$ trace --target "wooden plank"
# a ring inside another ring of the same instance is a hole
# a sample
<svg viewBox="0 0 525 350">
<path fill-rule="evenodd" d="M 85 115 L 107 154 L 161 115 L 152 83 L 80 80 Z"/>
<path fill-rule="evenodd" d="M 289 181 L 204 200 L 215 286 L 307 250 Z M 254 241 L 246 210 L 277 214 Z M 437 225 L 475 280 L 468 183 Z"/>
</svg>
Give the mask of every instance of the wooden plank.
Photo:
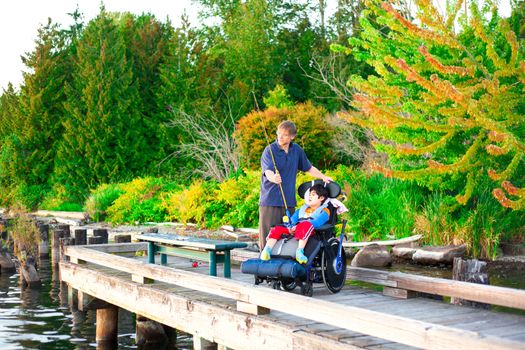
<svg viewBox="0 0 525 350">
<path fill-rule="evenodd" d="M 397 282 L 390 279 L 390 273 L 387 271 L 378 270 L 374 269 L 357 267 L 347 267 L 347 279 L 361 281 L 380 285 L 392 287 L 398 287 Z"/>
<path fill-rule="evenodd" d="M 406 299 L 414 298 L 418 296 L 418 292 L 413 291 L 404 289 L 388 287 L 386 285 L 383 289 L 383 295 L 393 297 L 395 298 Z"/>
<path fill-rule="evenodd" d="M 400 288 L 435 294 L 461 298 L 474 301 L 498 305 L 525 310 L 525 290 L 521 290 L 495 286 L 478 284 L 423 276 L 419 276 L 398 272 L 393 272 L 390 277 L 392 280 L 397 282 L 397 287 Z"/>
<path fill-rule="evenodd" d="M 97 250 L 98 251 L 108 253 L 125 253 L 143 251 L 147 250 L 147 242 L 140 242 L 138 243 L 117 243 L 101 244 L 89 245 L 89 249 Z"/>
<path fill-rule="evenodd" d="M 483 337 L 474 332 L 459 331 L 451 328 L 346 305 L 340 305 L 321 300 L 317 300 L 301 296 L 230 280 L 171 269 L 166 267 L 139 262 L 90 250 L 83 247 L 67 247 L 67 255 L 79 255 L 82 259 L 104 265 L 117 267 L 154 279 L 209 293 L 218 295 L 280 311 L 286 312 L 301 317 L 402 343 L 413 346 L 432 349 L 443 348 L 470 349 L 474 347 L 478 350 L 491 348 L 496 349 L 502 349 L 511 348 L 519 344 L 495 337 Z"/>
<path fill-rule="evenodd" d="M 247 243 L 241 242 L 236 242 L 220 240 L 216 240 L 183 236 L 171 234 L 161 234 L 159 233 L 155 234 L 142 234 L 137 236 L 136 238 L 143 241 L 158 243 L 162 243 L 175 246 L 184 246 L 204 249 L 209 250 L 228 250 L 238 248 L 243 248 L 247 247 Z"/>
<path fill-rule="evenodd" d="M 61 268 L 62 278 L 86 293 L 103 299 L 112 304 L 187 333 L 196 334 L 201 337 L 234 349 L 306 349 L 333 350 L 354 349 L 353 346 L 345 345 L 321 336 L 307 333 L 296 329 L 284 326 L 273 320 L 269 320 L 259 316 L 251 316 L 247 314 L 197 301 L 171 293 L 157 290 L 152 286 L 139 285 L 129 281 L 125 281 L 107 274 L 93 271 L 70 263 L 62 263 Z"/>
</svg>

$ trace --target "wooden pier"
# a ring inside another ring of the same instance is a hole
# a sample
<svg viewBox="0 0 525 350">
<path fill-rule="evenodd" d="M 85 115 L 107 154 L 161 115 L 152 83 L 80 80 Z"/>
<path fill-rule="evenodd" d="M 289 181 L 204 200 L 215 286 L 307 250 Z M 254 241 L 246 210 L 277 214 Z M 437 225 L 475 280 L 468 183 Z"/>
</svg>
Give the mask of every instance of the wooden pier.
<svg viewBox="0 0 525 350">
<path fill-rule="evenodd" d="M 100 301 L 101 308 L 119 307 L 170 327 L 193 335 L 194 348 L 249 349 L 404 349 L 418 348 L 429 349 L 525 349 L 525 316 L 454 305 L 426 298 L 412 297 L 422 292 L 455 297 L 525 310 L 525 291 L 512 289 L 359 268 L 349 268 L 348 278 L 374 283 L 384 287 L 384 292 L 351 285 L 346 285 L 340 293 L 332 294 L 321 284 L 315 287 L 314 298 L 272 289 L 264 284 L 255 287 L 252 276 L 240 274 L 238 269 L 232 269 L 232 279 L 208 276 L 208 266 L 204 264 L 194 269 L 187 259 L 169 257 L 167 266 L 148 264 L 144 256 L 135 256 L 147 250 L 147 243 L 125 243 L 100 245 L 64 247 L 68 261 L 60 262 L 61 280 L 69 286 L 69 300 L 82 309 L 92 297 Z M 240 256 L 247 257 L 250 253 L 244 252 Z"/>
</svg>

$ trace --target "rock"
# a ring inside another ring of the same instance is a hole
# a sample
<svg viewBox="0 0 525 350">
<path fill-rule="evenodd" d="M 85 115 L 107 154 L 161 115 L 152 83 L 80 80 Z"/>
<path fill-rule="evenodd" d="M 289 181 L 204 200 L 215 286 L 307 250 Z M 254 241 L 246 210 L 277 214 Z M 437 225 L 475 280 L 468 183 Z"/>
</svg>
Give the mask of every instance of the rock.
<svg viewBox="0 0 525 350">
<path fill-rule="evenodd" d="M 418 246 L 411 243 L 406 244 L 396 245 L 392 248 L 392 253 L 394 257 L 401 259 L 410 260 L 415 252 L 419 247 Z"/>
<path fill-rule="evenodd" d="M 427 265 L 452 264 L 454 258 L 458 257 L 460 258 L 464 256 L 467 247 L 463 244 L 458 246 L 453 245 L 445 246 L 427 246 L 419 248 L 416 250 L 412 257 L 413 261 L 420 264 Z"/>
<path fill-rule="evenodd" d="M 516 256 L 525 254 L 525 246 L 523 243 L 515 242 L 500 242 L 500 247 L 504 255 Z"/>
<path fill-rule="evenodd" d="M 9 253 L 0 251 L 0 268 L 1 272 L 16 272 L 16 267 Z"/>
<path fill-rule="evenodd" d="M 390 254 L 386 247 L 374 244 L 363 247 L 354 257 L 351 262 L 351 266 L 356 267 L 384 267 L 390 265 L 392 261 L 391 255 Z"/>
</svg>

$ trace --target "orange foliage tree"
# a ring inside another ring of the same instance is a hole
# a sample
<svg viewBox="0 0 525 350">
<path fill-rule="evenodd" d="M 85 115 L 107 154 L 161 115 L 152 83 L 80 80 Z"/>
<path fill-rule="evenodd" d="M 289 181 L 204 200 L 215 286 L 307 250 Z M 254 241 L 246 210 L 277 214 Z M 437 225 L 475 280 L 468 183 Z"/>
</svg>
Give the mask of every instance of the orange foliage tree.
<svg viewBox="0 0 525 350">
<path fill-rule="evenodd" d="M 374 67 L 376 74 L 365 78 L 353 76 L 349 82 L 357 91 L 353 97 L 353 106 L 356 110 L 338 114 L 342 118 L 373 130 L 378 139 L 375 145 L 376 149 L 389 154 L 389 164 L 373 164 L 374 169 L 390 177 L 415 180 L 430 187 L 450 190 L 459 204 L 466 204 L 476 191 L 488 183 L 494 196 L 503 206 L 519 210 L 525 209 L 524 169 L 525 133 L 524 121 L 525 109 L 525 46 L 512 29 L 508 21 L 499 17 L 494 3 L 486 0 L 484 6 L 478 7 L 474 1 L 470 4 L 468 16 L 464 12 L 464 0 L 451 1 L 445 13 L 440 12 L 431 0 L 417 0 L 413 20 L 402 15 L 395 1 L 366 0 L 368 8 L 362 19 L 363 32 L 359 38 L 350 39 L 348 47 L 334 47 L 334 49 L 346 52 Z M 454 29 L 460 23 L 461 30 Z"/>
<path fill-rule="evenodd" d="M 310 102 L 289 107 L 270 107 L 263 111 L 253 111 L 240 119 L 237 124 L 234 136 L 239 146 L 243 166 L 253 169 L 260 169 L 260 157 L 267 144 L 275 141 L 277 127 L 283 120 L 291 120 L 297 125 L 298 133 L 294 141 L 304 149 L 309 159 L 315 166 L 323 168 L 334 161 L 334 153 L 331 143 L 331 139 L 335 128 L 328 124 L 326 119 L 327 111 L 322 107 L 315 106 Z"/>
</svg>

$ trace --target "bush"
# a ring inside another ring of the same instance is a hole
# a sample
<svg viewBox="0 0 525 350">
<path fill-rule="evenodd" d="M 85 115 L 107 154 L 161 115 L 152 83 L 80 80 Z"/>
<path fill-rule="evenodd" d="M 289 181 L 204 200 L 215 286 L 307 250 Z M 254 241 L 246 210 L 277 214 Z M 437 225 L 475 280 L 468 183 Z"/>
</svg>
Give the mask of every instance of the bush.
<svg viewBox="0 0 525 350">
<path fill-rule="evenodd" d="M 327 111 L 322 107 L 316 107 L 310 102 L 289 108 L 285 107 L 281 108 L 271 107 L 261 112 L 251 112 L 238 121 L 234 136 L 239 145 L 242 163 L 249 169 L 257 169 L 260 165 L 260 157 L 267 144 L 275 140 L 276 131 L 279 123 L 285 120 L 291 120 L 297 125 L 298 133 L 294 141 L 304 149 L 310 160 L 317 167 L 325 167 L 333 165 L 335 158 L 331 145 L 331 139 L 334 130 L 326 121 Z"/>
<path fill-rule="evenodd" d="M 217 188 L 217 183 L 213 181 L 205 182 L 198 180 L 191 184 L 188 188 L 168 194 L 165 197 L 162 201 L 161 206 L 167 213 L 167 219 L 170 220 L 179 221 L 186 224 L 191 222 L 201 226 L 205 226 L 207 205 L 208 207 L 214 198 L 214 189 Z"/>
<path fill-rule="evenodd" d="M 224 215 L 220 217 L 214 215 L 213 222 L 220 224 L 228 224 L 239 227 L 257 227 L 258 223 L 260 176 L 260 171 L 252 171 L 246 170 L 245 174 L 228 180 L 220 184 L 219 188 L 216 192 L 216 199 L 220 202 L 225 204 L 225 211 Z"/>
<path fill-rule="evenodd" d="M 102 184 L 93 191 L 86 201 L 85 206 L 85 210 L 89 217 L 96 221 L 101 221 L 105 220 L 107 214 L 107 210 L 121 195 L 125 193 L 120 184 Z"/>
<path fill-rule="evenodd" d="M 38 249 L 38 245 L 41 239 L 39 230 L 34 220 L 29 215 L 23 205 L 17 205 L 12 206 L 11 211 L 14 217 L 13 224 L 8 227 L 9 235 L 13 240 L 14 252 L 21 263 L 25 262 L 26 258 L 30 256 L 34 258 L 37 257 Z"/>
<path fill-rule="evenodd" d="M 161 178 L 145 177 L 147 178 L 138 178 L 119 186 L 124 193 L 116 199 L 111 206 L 107 207 L 107 221 L 114 224 L 127 223 L 133 224 L 147 222 L 161 222 L 165 220 L 166 212 L 162 205 L 162 193 L 167 192 L 175 186 L 169 183 L 164 183 Z"/>
</svg>

